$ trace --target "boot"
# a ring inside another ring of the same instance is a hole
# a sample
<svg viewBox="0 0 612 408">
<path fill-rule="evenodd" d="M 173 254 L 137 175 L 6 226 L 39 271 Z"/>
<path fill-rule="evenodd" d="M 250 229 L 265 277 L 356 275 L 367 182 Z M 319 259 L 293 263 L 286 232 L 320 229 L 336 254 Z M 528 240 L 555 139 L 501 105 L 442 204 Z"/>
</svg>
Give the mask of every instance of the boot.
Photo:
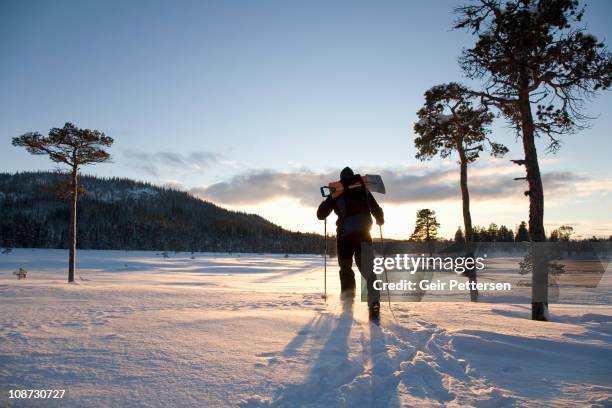
<svg viewBox="0 0 612 408">
<path fill-rule="evenodd" d="M 369 319 L 375 323 L 378 323 L 380 320 L 380 303 L 378 302 L 374 302 L 369 307 Z"/>
<path fill-rule="evenodd" d="M 356 295 L 356 289 L 354 288 L 348 288 L 350 289 L 341 290 L 340 298 L 344 301 L 344 300 L 349 301 L 353 301 Z"/>
</svg>

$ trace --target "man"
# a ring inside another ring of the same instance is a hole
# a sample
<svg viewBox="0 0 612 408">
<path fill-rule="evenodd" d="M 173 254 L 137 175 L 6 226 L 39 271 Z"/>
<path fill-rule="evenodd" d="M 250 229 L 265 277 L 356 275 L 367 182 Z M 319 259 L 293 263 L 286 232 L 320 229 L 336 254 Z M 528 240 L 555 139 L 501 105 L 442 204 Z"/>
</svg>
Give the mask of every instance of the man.
<svg viewBox="0 0 612 408">
<path fill-rule="evenodd" d="M 321 220 L 325 219 L 333 210 L 338 217 L 337 223 L 337 255 L 340 268 L 341 296 L 345 298 L 353 298 L 355 294 L 356 283 L 352 266 L 354 256 L 358 268 L 367 283 L 369 315 L 371 319 L 378 320 L 380 311 L 380 293 L 372 287 L 376 278 L 372 268 L 372 239 L 370 235 L 372 220 L 370 213 L 374 216 L 378 225 L 383 225 L 384 221 L 383 211 L 372 195 L 366 188 L 359 175 L 355 175 L 351 168 L 345 167 L 340 174 L 340 181 L 344 187 L 342 195 L 332 199 L 331 194 L 321 203 L 317 211 L 317 217 Z M 347 188 L 357 183 L 362 183 L 359 188 Z"/>
</svg>

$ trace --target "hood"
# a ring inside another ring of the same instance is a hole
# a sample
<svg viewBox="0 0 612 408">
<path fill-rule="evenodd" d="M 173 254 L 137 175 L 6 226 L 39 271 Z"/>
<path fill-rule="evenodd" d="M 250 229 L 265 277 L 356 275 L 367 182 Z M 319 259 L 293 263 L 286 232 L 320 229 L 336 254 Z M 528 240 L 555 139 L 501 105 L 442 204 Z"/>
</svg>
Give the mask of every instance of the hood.
<svg viewBox="0 0 612 408">
<path fill-rule="evenodd" d="M 345 180 L 350 178 L 354 176 L 354 173 L 353 171 L 350 167 L 346 167 L 341 171 L 340 176 L 340 180 Z"/>
</svg>

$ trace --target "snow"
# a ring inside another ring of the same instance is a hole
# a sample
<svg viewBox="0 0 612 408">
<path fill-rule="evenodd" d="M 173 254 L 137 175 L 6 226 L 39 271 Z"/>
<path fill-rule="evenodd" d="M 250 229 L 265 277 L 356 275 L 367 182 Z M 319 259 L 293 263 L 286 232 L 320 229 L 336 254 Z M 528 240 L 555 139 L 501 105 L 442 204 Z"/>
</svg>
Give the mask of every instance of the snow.
<svg viewBox="0 0 612 408">
<path fill-rule="evenodd" d="M 69 407 L 144 406 L 166 407 L 183 406 L 465 406 L 483 407 L 524 406 L 610 406 L 612 402 L 612 308 L 607 300 L 603 304 L 565 303 L 551 305 L 552 322 L 531 322 L 529 304 L 449 302 L 393 303 L 395 321 L 384 304 L 382 326 L 369 324 L 364 303 L 346 304 L 338 300 L 337 269 L 331 259 L 328 280 L 329 300 L 321 300 L 322 257 L 238 254 L 173 254 L 167 260 L 154 252 L 78 251 L 79 273 L 76 284 L 65 284 L 67 252 L 62 250 L 16 249 L 0 258 L 0 406 L 22 406 L 24 401 L 8 400 L 7 389 L 42 388 L 66 388 L 67 395 L 60 405 Z M 21 266 L 28 270 L 28 278 L 18 281 L 11 273 Z M 54 406 L 48 400 L 27 406 Z"/>
</svg>

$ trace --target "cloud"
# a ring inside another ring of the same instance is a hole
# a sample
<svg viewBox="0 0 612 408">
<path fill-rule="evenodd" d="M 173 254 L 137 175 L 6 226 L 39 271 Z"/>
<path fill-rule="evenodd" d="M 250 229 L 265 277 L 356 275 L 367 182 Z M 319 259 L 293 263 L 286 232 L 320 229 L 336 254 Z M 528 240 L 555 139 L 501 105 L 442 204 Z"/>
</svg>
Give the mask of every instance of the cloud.
<svg viewBox="0 0 612 408">
<path fill-rule="evenodd" d="M 163 167 L 164 169 L 193 170 L 201 170 L 221 161 L 222 156 L 216 153 L 204 151 L 198 151 L 187 154 L 166 151 L 151 153 L 136 151 L 128 151 L 123 154 L 129 161 L 129 165 L 155 177 L 160 177 L 160 171 Z"/>
<path fill-rule="evenodd" d="M 167 188 L 177 190 L 185 190 L 185 186 L 184 185 L 181 181 L 177 180 L 163 180 L 161 186 Z"/>
<path fill-rule="evenodd" d="M 317 173 L 306 170 L 283 172 L 268 170 L 258 170 L 244 173 L 236 176 L 227 181 L 217 183 L 204 187 L 197 187 L 190 190 L 193 195 L 218 203 L 233 205 L 252 205 L 281 198 L 292 198 L 298 200 L 300 204 L 311 207 L 318 205 L 322 198 L 319 193 L 319 187 L 325 185 L 330 181 L 338 179 L 339 170 L 326 173 Z M 384 197 L 384 203 L 391 204 L 421 203 L 460 200 L 459 169 L 443 165 L 436 169 L 428 170 L 417 167 L 411 167 L 395 169 L 369 169 L 368 173 L 381 175 L 387 188 L 387 193 Z M 469 168 L 468 179 L 471 200 L 524 200 L 524 191 L 528 189 L 526 182 L 513 180 L 514 177 L 521 177 L 525 175 L 522 168 L 512 164 L 504 164 L 494 161 L 479 167 Z M 546 197 L 570 196 L 578 190 L 577 185 L 584 184 L 591 186 L 595 184 L 611 189 L 609 183 L 594 183 L 587 178 L 571 172 L 549 172 L 542 175 Z"/>
<path fill-rule="evenodd" d="M 217 203 L 230 204 L 255 204 L 272 200 L 283 197 L 290 197 L 298 199 L 303 204 L 309 206 L 317 204 L 320 196 L 316 195 L 320 186 L 324 185 L 334 178 L 328 174 L 319 174 L 308 172 L 278 172 L 267 170 L 258 170 L 235 176 L 228 181 L 216 183 L 205 187 L 197 187 L 190 190 L 193 195 L 210 200 Z"/>
</svg>

